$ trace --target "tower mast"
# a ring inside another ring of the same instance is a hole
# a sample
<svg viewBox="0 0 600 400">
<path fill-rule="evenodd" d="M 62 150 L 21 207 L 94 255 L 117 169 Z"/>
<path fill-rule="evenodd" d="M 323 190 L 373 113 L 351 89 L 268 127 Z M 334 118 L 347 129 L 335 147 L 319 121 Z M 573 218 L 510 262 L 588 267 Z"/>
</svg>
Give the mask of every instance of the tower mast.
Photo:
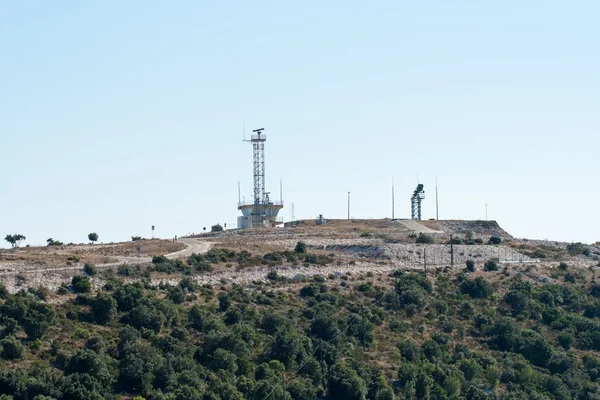
<svg viewBox="0 0 600 400">
<path fill-rule="evenodd" d="M 265 184 L 265 153 L 264 148 L 266 140 L 266 135 L 262 134 L 263 128 L 253 130 L 253 133 L 251 137 L 251 142 L 253 146 L 253 163 L 254 197 L 254 209 L 252 215 L 252 224 L 253 228 L 262 227 L 265 216 L 264 207 L 266 203 Z"/>
</svg>

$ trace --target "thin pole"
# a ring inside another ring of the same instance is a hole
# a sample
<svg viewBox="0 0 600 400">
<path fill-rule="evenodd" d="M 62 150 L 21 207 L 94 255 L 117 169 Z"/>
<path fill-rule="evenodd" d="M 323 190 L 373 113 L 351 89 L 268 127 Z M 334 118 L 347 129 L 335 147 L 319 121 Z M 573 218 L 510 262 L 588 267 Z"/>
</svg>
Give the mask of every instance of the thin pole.
<svg viewBox="0 0 600 400">
<path fill-rule="evenodd" d="M 348 192 L 348 220 L 350 220 L 350 192 Z"/>
<path fill-rule="evenodd" d="M 394 176 L 392 176 L 392 220 L 396 219 L 395 218 L 395 195 L 394 180 Z"/>
<path fill-rule="evenodd" d="M 436 220 L 439 220 L 439 215 L 438 198 L 438 190 L 437 177 L 435 178 L 436 188 Z"/>
<path fill-rule="evenodd" d="M 367 352 L 366 351 L 365 332 L 365 326 L 364 307 L 364 301 L 361 305 L 362 323 L 362 337 L 363 351 Z"/>
<path fill-rule="evenodd" d="M 488 205 L 486 202 L 485 207 L 485 218 L 487 222 L 488 219 Z"/>
<path fill-rule="evenodd" d="M 398 273 L 398 270 L 395 270 L 394 274 L 395 286 L 395 299 L 396 317 L 398 314 L 399 299 L 398 294 L 398 281 L 397 277 Z"/>
<path fill-rule="evenodd" d="M 238 200 L 240 204 L 241 202 L 241 185 L 239 180 L 238 182 Z"/>
<path fill-rule="evenodd" d="M 451 266 L 454 266 L 454 256 L 453 239 L 453 235 L 450 235 L 451 251 Z"/>
<path fill-rule="evenodd" d="M 282 187 L 282 180 L 280 177 L 280 200 L 282 204 L 283 202 Z"/>
</svg>

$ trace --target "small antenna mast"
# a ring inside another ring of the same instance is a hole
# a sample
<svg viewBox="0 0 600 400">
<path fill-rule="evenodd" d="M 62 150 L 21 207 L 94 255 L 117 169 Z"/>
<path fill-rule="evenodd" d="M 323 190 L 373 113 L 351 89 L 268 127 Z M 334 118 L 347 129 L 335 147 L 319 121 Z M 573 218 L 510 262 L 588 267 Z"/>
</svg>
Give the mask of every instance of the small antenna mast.
<svg viewBox="0 0 600 400">
<path fill-rule="evenodd" d="M 244 143 L 246 141 L 245 134 L 245 120 L 243 120 L 243 139 Z"/>
<path fill-rule="evenodd" d="M 436 220 L 439 220 L 439 212 L 438 195 L 438 190 L 437 175 L 435 179 L 436 189 Z"/>
<path fill-rule="evenodd" d="M 395 196 L 394 179 L 394 175 L 392 175 L 392 220 L 396 219 L 395 218 Z"/>
<path fill-rule="evenodd" d="M 282 178 L 280 178 L 280 200 L 283 205 L 282 185 Z"/>
<path fill-rule="evenodd" d="M 239 180 L 238 182 L 238 200 L 241 205 L 242 198 L 241 200 L 241 185 Z"/>
</svg>

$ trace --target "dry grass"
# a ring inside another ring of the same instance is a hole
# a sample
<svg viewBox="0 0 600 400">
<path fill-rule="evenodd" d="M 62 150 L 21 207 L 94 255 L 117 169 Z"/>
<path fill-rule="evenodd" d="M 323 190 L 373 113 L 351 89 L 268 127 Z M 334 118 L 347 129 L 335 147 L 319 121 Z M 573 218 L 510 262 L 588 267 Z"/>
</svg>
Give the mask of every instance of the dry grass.
<svg viewBox="0 0 600 400">
<path fill-rule="evenodd" d="M 137 256 L 137 246 L 141 247 L 141 253 L 151 256 L 171 253 L 182 249 L 186 246 L 180 243 L 176 243 L 166 240 L 154 239 L 156 240 L 149 240 L 111 244 L 80 245 L 38 247 L 27 247 L 15 249 L 0 250 L 0 269 L 3 264 L 14 263 L 18 263 L 52 267 L 80 263 L 85 263 L 100 264 L 114 261 L 112 257 L 121 256 Z"/>
</svg>

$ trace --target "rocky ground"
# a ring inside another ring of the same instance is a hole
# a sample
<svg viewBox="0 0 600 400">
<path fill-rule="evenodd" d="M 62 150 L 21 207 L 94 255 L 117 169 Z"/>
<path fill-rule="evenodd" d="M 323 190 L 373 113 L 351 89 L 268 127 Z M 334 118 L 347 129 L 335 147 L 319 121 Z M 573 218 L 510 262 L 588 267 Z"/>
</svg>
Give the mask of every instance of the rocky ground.
<svg viewBox="0 0 600 400">
<path fill-rule="evenodd" d="M 416 244 L 416 234 L 397 221 L 385 220 L 337 220 L 320 227 L 311 220 L 294 228 L 277 228 L 265 230 L 235 230 L 203 235 L 197 238 L 214 246 L 240 251 L 246 251 L 259 256 L 269 252 L 293 251 L 299 241 L 306 244 L 309 252 L 330 257 L 332 262 L 326 266 L 285 264 L 274 269 L 279 275 L 290 278 L 302 276 L 337 274 L 385 273 L 398 269 L 415 269 L 451 267 L 451 246 L 446 242 L 450 236 L 464 238 L 468 231 L 486 243 L 490 236 L 500 235 L 505 241 L 499 245 L 453 245 L 455 268 L 464 268 L 466 260 L 473 260 L 480 269 L 487 260 L 497 259 L 503 267 L 515 270 L 527 267 L 534 279 L 546 279 L 562 260 L 577 268 L 593 268 L 598 265 L 600 247 L 589 246 L 590 256 L 568 254 L 566 243 L 518 240 L 511 237 L 496 224 L 482 221 L 426 221 L 430 227 L 444 232 L 432 235 L 435 244 Z M 30 287 L 44 286 L 52 290 L 69 283 L 73 275 L 83 273 L 83 263 L 94 259 L 104 269 L 117 269 L 120 261 L 135 265 L 138 241 L 120 244 L 102 245 L 65 246 L 58 248 L 23 249 L 0 252 L 0 282 L 13 292 Z M 266 276 L 273 268 L 264 266 L 238 270 L 230 265 L 217 265 L 214 272 L 193 277 L 198 283 L 217 284 L 224 280 L 245 284 L 266 280 Z M 147 255 L 169 254 L 182 249 L 184 244 L 158 240 L 141 242 Z M 147 276 L 154 284 L 179 282 L 181 275 L 162 275 L 154 272 Z M 92 279 L 99 288 L 104 281 L 100 274 Z M 540 255 L 546 258 L 534 260 L 531 255 Z M 142 263 L 141 269 L 147 269 L 149 265 Z M 144 262 L 149 263 L 150 257 L 143 257 Z"/>
</svg>

